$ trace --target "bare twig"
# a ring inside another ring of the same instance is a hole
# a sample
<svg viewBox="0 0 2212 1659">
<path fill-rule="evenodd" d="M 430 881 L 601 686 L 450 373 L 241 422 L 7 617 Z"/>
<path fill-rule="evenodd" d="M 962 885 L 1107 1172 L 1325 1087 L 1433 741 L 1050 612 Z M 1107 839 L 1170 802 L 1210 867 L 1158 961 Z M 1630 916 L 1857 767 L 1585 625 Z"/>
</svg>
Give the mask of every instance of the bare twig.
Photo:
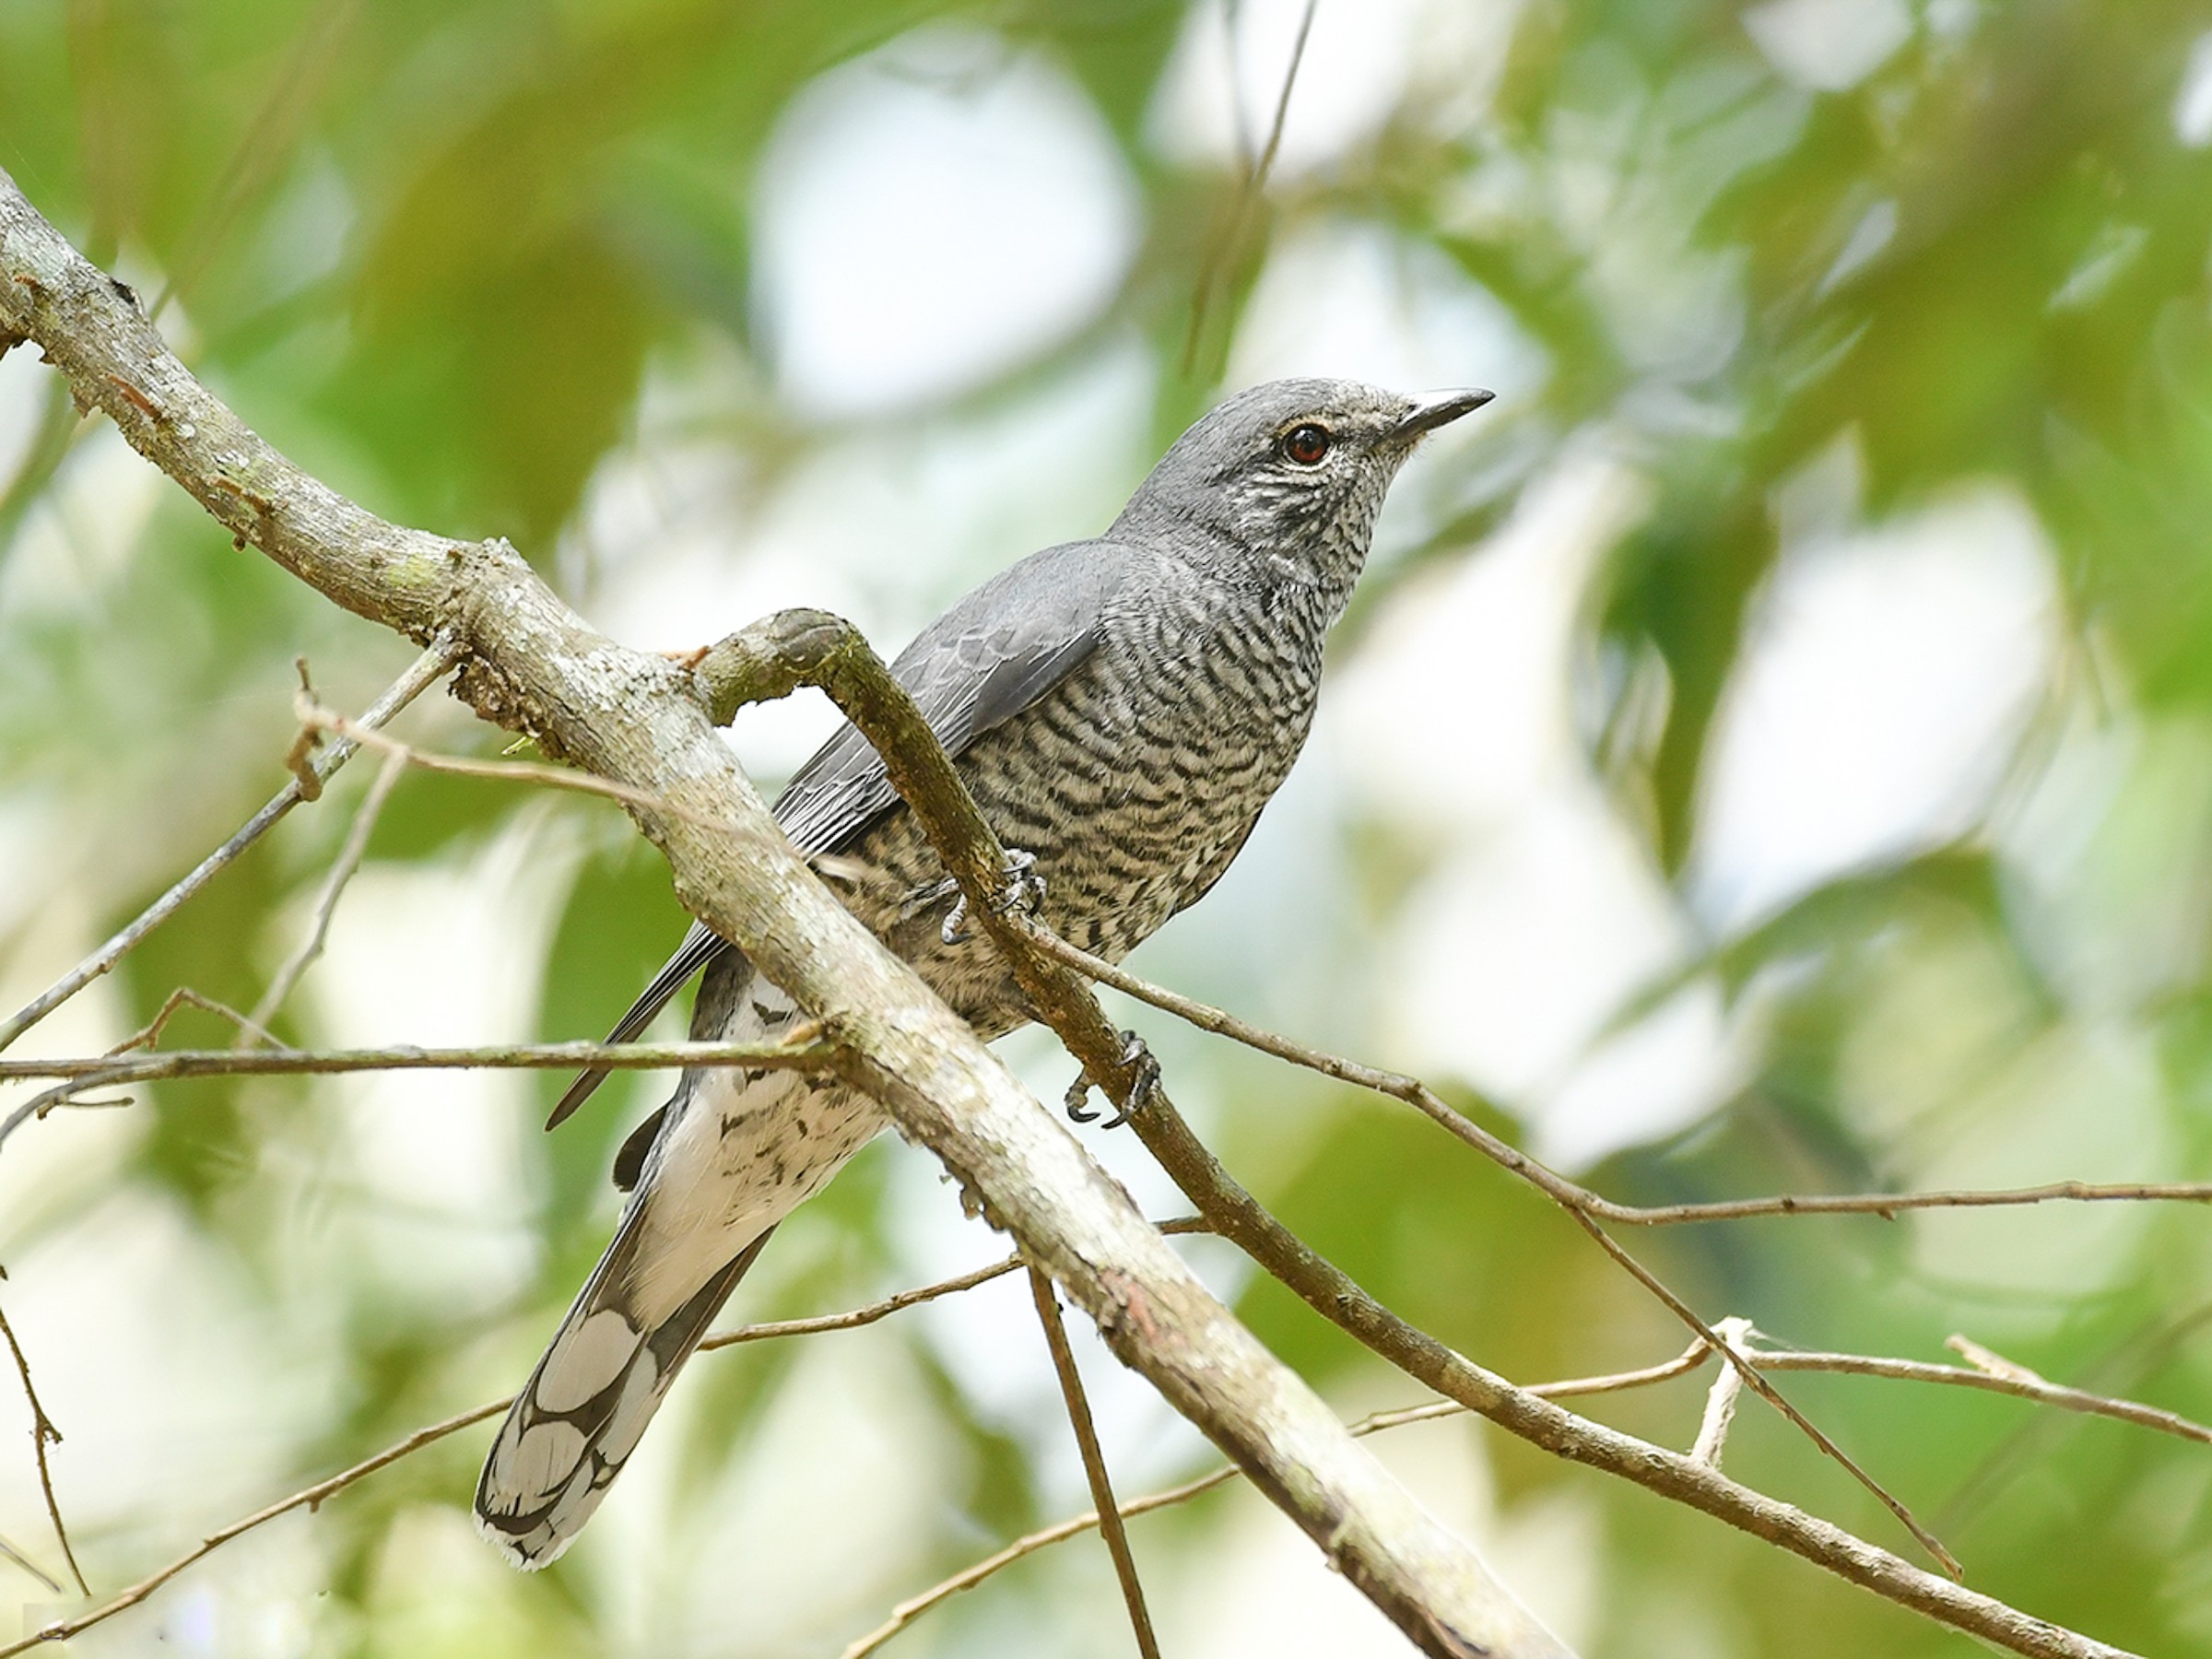
<svg viewBox="0 0 2212 1659">
<path fill-rule="evenodd" d="M 0 1050 L 5 1050 L 20 1035 L 113 966 L 308 795 L 295 778 L 241 826 L 240 830 L 134 920 L 41 994 L 0 1026 Z M 385 724 L 458 660 L 458 647 L 448 639 L 427 648 L 399 678 L 359 718 L 357 730 L 373 730 Z M 357 742 L 343 738 L 323 749 L 314 763 L 314 777 L 324 782 L 356 752 Z"/>
<path fill-rule="evenodd" d="M 172 990 L 147 1025 L 106 1052 L 112 1057 L 157 1045 L 171 1018 L 184 1006 L 193 1006 L 224 1018 L 242 1033 L 281 1051 L 288 1047 L 256 1021 L 217 999 L 209 997 L 190 987 L 180 986 Z"/>
<path fill-rule="evenodd" d="M 835 1047 L 811 1024 L 801 1027 L 796 1040 L 758 1043 L 689 1041 L 608 1044 L 585 1041 L 435 1048 L 406 1045 L 359 1050 L 172 1050 L 150 1053 L 0 1061 L 0 1082 L 43 1077 L 100 1077 L 102 1082 L 130 1082 L 233 1075 L 280 1076 L 390 1070 L 503 1069 L 560 1070 L 589 1065 L 613 1069 L 647 1070 L 737 1065 L 794 1069 L 828 1065 Z"/>
<path fill-rule="evenodd" d="M 1905 1359 L 1815 1351 L 1749 1349 L 1747 1356 L 1761 1370 L 1834 1372 L 1947 1384 L 2006 1394 L 2076 1412 L 2106 1417 L 2205 1444 L 2212 1444 L 2212 1428 L 2162 1408 L 2051 1382 L 2020 1367 L 1995 1371 Z M 1954 1347 L 1966 1339 L 1955 1336 L 1949 1340 Z"/>
<path fill-rule="evenodd" d="M 63 1437 L 43 1408 L 37 1395 L 28 1359 L 4 1312 L 0 1312 L 0 1337 L 4 1337 L 15 1359 L 23 1391 L 32 1417 L 31 1433 L 39 1481 L 51 1523 L 71 1574 L 82 1594 L 91 1594 L 76 1559 L 59 1507 L 51 1475 L 47 1452 L 49 1443 L 59 1443 Z"/>
<path fill-rule="evenodd" d="M 297 694 L 294 706 L 304 735 L 328 731 L 412 767 L 440 774 L 553 788 L 609 800 L 639 811 L 677 818 L 725 837 L 736 835 L 735 827 L 709 814 L 677 804 L 660 792 L 635 787 L 592 773 L 538 762 L 483 760 L 425 750 L 369 729 L 317 701 L 310 690 Z"/>
<path fill-rule="evenodd" d="M 2049 1202 L 2212 1202 L 2212 1182 L 2093 1183 L 2065 1180 L 2026 1188 L 1816 1195 L 1784 1194 L 1655 1206 L 1621 1205 L 1574 1182 L 1481 1128 L 1416 1077 L 1371 1066 L 1312 1047 L 1148 982 L 1041 929 L 1030 935 L 1034 947 L 1083 974 L 1208 1032 L 1346 1083 L 1411 1104 L 1463 1141 L 1564 1205 L 1600 1219 L 1632 1226 L 1653 1226 L 1769 1217 L 1871 1214 L 1886 1218 L 1914 1209 L 2025 1206 Z"/>
<path fill-rule="evenodd" d="M 20 1548 L 4 1536 L 0 1536 L 0 1559 L 5 1559 L 55 1594 L 65 1594 L 65 1587 L 43 1570 Z"/>
<path fill-rule="evenodd" d="M 1029 1273 L 1033 1300 L 1046 1336 L 1069 1421 L 1075 1433 L 1103 1535 L 1108 1546 L 1141 1659 L 1159 1659 L 1159 1649 L 1139 1579 L 1087 1399 L 1061 1317 L 1053 1283 L 1046 1273 L 1031 1266 Z"/>
<path fill-rule="evenodd" d="M 973 1587 L 1030 1555 L 1100 1525 L 1100 1513 L 1092 1511 L 1015 1540 L 999 1550 L 914 1596 L 897 1604 L 884 1623 L 857 1639 L 844 1650 L 839 1659 L 865 1659 L 935 1606 Z M 1189 1500 L 1234 1478 L 1242 1472 L 1235 1465 L 1227 1465 L 1183 1485 L 1120 1503 L 1117 1513 L 1124 1520 Z"/>
<path fill-rule="evenodd" d="M 1720 1367 L 1710 1388 L 1700 1428 L 1689 1455 L 1695 1460 L 1718 1468 L 1742 1387 L 1742 1373 L 1732 1365 Z M 1751 1323 L 1739 1315 L 1714 1322 L 1714 1331 L 1732 1350 L 1740 1348 L 1750 1334 Z"/>
<path fill-rule="evenodd" d="M 608 1044 L 575 1042 L 436 1049 L 403 1047 L 345 1051 L 180 1050 L 147 1054 L 0 1062 L 0 1081 L 61 1077 L 69 1080 L 26 1101 L 0 1121 L 0 1144 L 26 1122 L 44 1116 L 84 1090 L 134 1082 L 223 1076 L 288 1076 L 403 1070 L 483 1069 L 660 1069 L 720 1065 L 799 1069 L 827 1068 L 836 1059 L 835 1046 L 818 1039 L 818 1027 L 802 1028 L 798 1041 L 759 1044 L 726 1043 Z"/>
<path fill-rule="evenodd" d="M 1206 316 L 1223 268 L 1232 264 L 1241 246 L 1249 219 L 1261 200 L 1282 143 L 1290 99 L 1300 73 L 1319 1 L 1307 0 L 1274 110 L 1268 136 L 1256 161 L 1248 157 L 1248 171 L 1237 192 L 1224 231 L 1208 254 L 1198 278 L 1183 347 L 1182 371 L 1187 376 L 1194 367 Z M 1241 115 L 1242 100 L 1240 89 L 1234 101 L 1240 112 L 1240 139 L 1244 142 Z M 1236 76 L 1232 43 L 1232 83 Z"/>
<path fill-rule="evenodd" d="M 875 1322 L 911 1306 L 980 1286 L 1013 1272 L 1026 1265 L 1018 1254 L 929 1286 L 903 1291 L 853 1312 L 755 1324 L 710 1337 L 700 1344 L 700 1352 L 749 1342 L 851 1329 Z M 1202 1217 L 1174 1218 L 1159 1223 L 1157 1230 L 1163 1237 L 1211 1233 L 1212 1228 Z"/>
<path fill-rule="evenodd" d="M 1627 1206 L 1600 1199 L 1592 1212 L 1628 1225 L 1658 1226 L 1771 1217 L 1858 1214 L 1890 1218 L 1912 1210 L 2017 1206 L 2055 1202 L 2152 1202 L 2212 1203 L 2212 1182 L 2089 1182 L 2069 1180 L 2020 1188 L 1936 1190 L 1891 1194 L 1784 1194 L 1657 1206 Z"/>
<path fill-rule="evenodd" d="M 318 897 L 308 933 L 272 980 L 249 1018 L 253 1031 L 241 1031 L 240 1047 L 256 1040 L 273 1042 L 265 1029 L 305 972 L 323 951 L 337 903 L 360 864 L 384 805 L 406 768 L 406 756 L 389 753 L 358 811 Z"/>
</svg>

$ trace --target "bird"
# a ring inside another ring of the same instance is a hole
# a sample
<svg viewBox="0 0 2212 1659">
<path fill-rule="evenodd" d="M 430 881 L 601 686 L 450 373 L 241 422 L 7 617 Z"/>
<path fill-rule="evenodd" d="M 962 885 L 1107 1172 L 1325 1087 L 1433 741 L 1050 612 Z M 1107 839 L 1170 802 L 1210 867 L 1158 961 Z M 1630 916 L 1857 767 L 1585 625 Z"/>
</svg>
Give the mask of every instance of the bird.
<svg viewBox="0 0 2212 1659">
<path fill-rule="evenodd" d="M 1477 388 L 1406 395 L 1347 380 L 1277 380 L 1233 394 L 1182 432 L 1100 537 L 1045 547 L 987 579 L 925 628 L 892 664 L 1010 854 L 1007 892 L 1060 937 L 1115 961 L 1219 880 L 1300 753 L 1313 720 L 1326 634 L 1350 601 L 1387 488 L 1424 436 L 1491 401 Z M 570 1546 L 624 1465 L 685 1360 L 777 1226 L 888 1123 L 876 1100 L 823 1072 L 692 1068 L 617 1154 L 615 1183 L 628 1194 L 616 1231 L 495 1436 L 474 1500 L 478 1529 L 518 1568 L 544 1568 Z M 794 775 L 774 806 L 782 829 L 845 904 L 987 1041 L 1028 1021 L 1033 1014 L 993 944 L 966 929 L 960 899 L 865 737 L 846 724 Z M 702 969 L 690 1027 L 694 1040 L 770 1042 L 803 1028 L 807 1013 L 718 935 L 698 923 L 608 1038 L 630 1040 Z M 584 1074 L 554 1109 L 548 1130 L 574 1112 L 605 1074 Z"/>
</svg>

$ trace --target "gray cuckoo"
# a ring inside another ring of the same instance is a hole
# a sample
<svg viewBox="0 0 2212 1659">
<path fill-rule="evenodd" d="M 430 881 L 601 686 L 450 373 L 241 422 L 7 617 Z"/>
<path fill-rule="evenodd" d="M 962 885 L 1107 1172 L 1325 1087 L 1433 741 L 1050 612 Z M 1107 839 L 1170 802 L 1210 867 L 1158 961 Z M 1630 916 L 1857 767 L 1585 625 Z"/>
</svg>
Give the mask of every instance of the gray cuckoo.
<svg viewBox="0 0 2212 1659">
<path fill-rule="evenodd" d="M 1221 877 L 1300 752 L 1312 720 L 1326 630 L 1347 606 L 1389 483 L 1423 435 L 1489 401 L 1481 390 L 1407 397 L 1350 382 L 1289 379 L 1234 394 L 1179 437 L 1102 537 L 1038 551 L 975 588 L 922 632 L 893 664 L 1018 864 L 1016 884 L 1057 935 L 1116 960 Z M 480 1527 L 519 1566 L 536 1569 L 558 1558 L 594 1510 L 708 1324 L 783 1217 L 818 1190 L 888 1122 L 875 1100 L 821 1074 L 724 1068 L 689 1072 L 617 1157 L 616 1180 L 629 1194 L 616 1232 L 497 1435 L 475 1499 Z M 963 929 L 957 896 L 865 738 L 845 725 L 797 772 L 775 806 L 782 827 L 857 915 L 988 1041 L 1031 1018 L 1023 997 L 988 941 Z M 702 1041 L 772 1041 L 802 1013 L 736 949 L 699 924 L 612 1033 L 628 1041 L 702 967 L 690 1033 Z M 599 1080 L 584 1076 L 554 1111 L 558 1124 Z"/>
</svg>

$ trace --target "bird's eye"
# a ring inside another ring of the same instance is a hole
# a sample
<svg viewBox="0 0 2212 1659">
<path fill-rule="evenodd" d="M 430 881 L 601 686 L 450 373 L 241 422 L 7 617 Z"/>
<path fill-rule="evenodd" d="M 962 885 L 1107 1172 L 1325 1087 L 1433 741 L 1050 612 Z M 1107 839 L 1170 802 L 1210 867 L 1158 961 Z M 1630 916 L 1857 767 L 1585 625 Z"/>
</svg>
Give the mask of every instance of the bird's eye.
<svg viewBox="0 0 2212 1659">
<path fill-rule="evenodd" d="M 1281 438 L 1278 448 L 1287 459 L 1301 466 L 1318 465 L 1328 453 L 1332 441 L 1330 431 L 1319 424 L 1309 422 L 1294 427 Z"/>
</svg>

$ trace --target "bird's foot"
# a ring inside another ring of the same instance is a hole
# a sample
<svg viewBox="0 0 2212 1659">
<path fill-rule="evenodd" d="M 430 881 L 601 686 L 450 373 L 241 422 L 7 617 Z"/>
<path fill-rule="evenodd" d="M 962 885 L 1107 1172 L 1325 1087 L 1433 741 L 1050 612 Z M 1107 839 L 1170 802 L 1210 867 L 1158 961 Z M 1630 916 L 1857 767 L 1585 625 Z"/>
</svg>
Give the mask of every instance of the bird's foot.
<svg viewBox="0 0 2212 1659">
<path fill-rule="evenodd" d="M 1125 1102 L 1100 1126 L 1108 1130 L 1122 1126 L 1143 1112 L 1160 1086 L 1161 1066 L 1141 1038 L 1135 1031 L 1124 1030 L 1121 1065 L 1134 1070 L 1134 1078 Z M 1089 1124 L 1099 1120 L 1101 1114 L 1088 1107 L 1088 1097 L 1095 1080 L 1087 1069 L 1069 1086 L 1065 1101 L 1067 1115 L 1076 1123 Z"/>
<path fill-rule="evenodd" d="M 1035 913 L 1046 893 L 1046 877 L 1036 869 L 1036 855 L 1019 849 L 1007 850 L 1004 886 L 989 905 L 994 914 Z M 966 929 L 967 901 L 965 893 L 959 893 L 942 925 L 939 935 L 946 945 L 962 944 L 971 936 Z"/>
</svg>

